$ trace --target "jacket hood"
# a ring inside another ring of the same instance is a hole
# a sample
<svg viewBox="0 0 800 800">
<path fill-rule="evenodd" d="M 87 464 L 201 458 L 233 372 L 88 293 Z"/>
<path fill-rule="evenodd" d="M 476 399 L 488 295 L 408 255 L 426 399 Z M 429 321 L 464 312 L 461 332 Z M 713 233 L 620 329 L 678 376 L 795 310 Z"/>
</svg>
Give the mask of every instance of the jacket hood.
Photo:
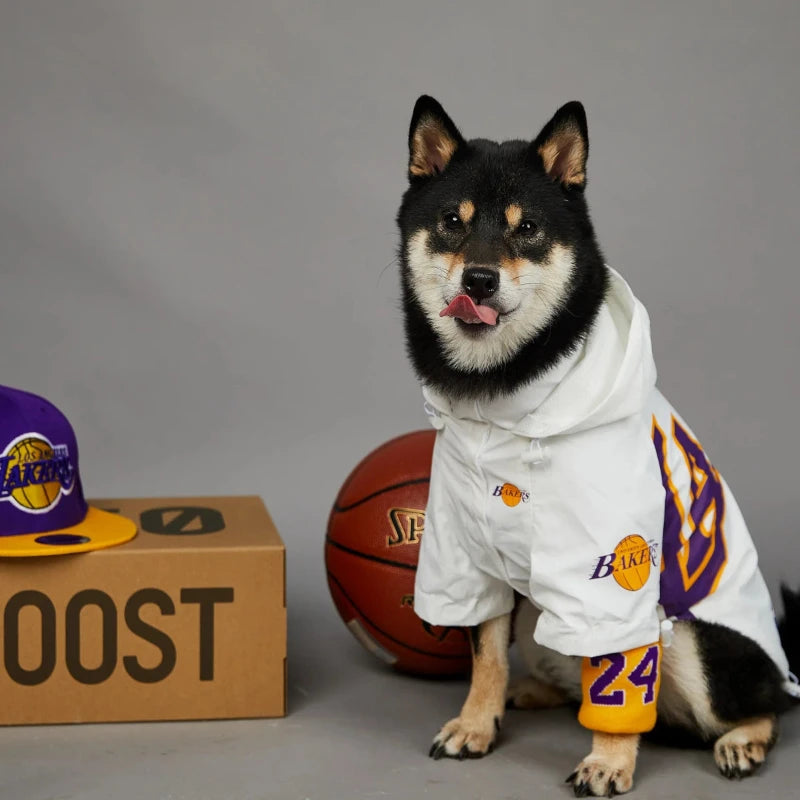
<svg viewBox="0 0 800 800">
<path fill-rule="evenodd" d="M 649 317 L 644 307 L 621 276 L 609 267 L 609 288 L 592 330 L 577 351 L 563 358 L 542 376 L 511 395 L 488 401 L 451 401 L 428 386 L 423 387 L 424 397 L 434 411 L 444 416 L 488 422 L 514 433 L 531 438 L 541 438 L 586 430 L 617 421 L 641 411 L 655 386 L 656 370 L 652 352 Z"/>
</svg>

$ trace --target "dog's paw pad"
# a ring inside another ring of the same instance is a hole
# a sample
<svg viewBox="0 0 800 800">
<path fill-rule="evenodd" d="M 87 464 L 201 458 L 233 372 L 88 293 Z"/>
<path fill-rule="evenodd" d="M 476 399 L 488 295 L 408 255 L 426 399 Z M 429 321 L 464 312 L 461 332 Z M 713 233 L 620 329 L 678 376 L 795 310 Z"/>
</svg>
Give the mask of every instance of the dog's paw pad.
<svg viewBox="0 0 800 800">
<path fill-rule="evenodd" d="M 493 749 L 496 732 L 499 726 L 499 721 L 497 717 L 491 717 L 486 720 L 466 720 L 459 717 L 447 722 L 434 739 L 428 755 L 434 759 L 447 758 L 453 758 L 461 760 L 469 758 L 479 758 L 489 753 Z"/>
<path fill-rule="evenodd" d="M 751 775 L 766 761 L 767 749 L 765 744 L 756 742 L 740 743 L 727 743 L 721 740 L 716 743 L 714 750 L 715 761 L 722 775 L 730 779 L 740 779 Z"/>
<path fill-rule="evenodd" d="M 633 784 L 633 769 L 621 768 L 616 768 L 598 761 L 591 761 L 587 759 L 581 763 L 573 773 L 565 781 L 572 784 L 575 796 L 580 797 L 594 796 L 599 797 L 611 797 L 629 791 Z"/>
</svg>

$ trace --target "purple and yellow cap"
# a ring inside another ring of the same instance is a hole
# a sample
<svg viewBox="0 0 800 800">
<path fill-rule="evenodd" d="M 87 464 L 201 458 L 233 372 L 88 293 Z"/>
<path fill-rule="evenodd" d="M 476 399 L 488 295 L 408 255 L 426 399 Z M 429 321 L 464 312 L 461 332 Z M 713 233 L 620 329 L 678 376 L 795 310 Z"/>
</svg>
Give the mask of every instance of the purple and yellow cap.
<svg viewBox="0 0 800 800">
<path fill-rule="evenodd" d="M 78 450 L 74 431 L 65 416 L 50 402 L 36 395 L 0 385 L 0 557 L 61 555 L 105 548 L 128 541 L 136 535 L 136 525 L 126 518 L 89 506 L 84 498 L 78 467 Z"/>
</svg>

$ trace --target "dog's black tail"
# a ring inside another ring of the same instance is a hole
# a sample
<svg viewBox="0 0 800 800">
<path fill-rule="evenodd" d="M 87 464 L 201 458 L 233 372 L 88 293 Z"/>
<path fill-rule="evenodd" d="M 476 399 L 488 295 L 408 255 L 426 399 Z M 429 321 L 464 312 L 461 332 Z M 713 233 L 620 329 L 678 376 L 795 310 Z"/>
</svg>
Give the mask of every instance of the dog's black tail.
<svg viewBox="0 0 800 800">
<path fill-rule="evenodd" d="M 790 670 L 796 675 L 800 675 L 800 592 L 791 590 L 787 585 L 781 583 L 781 594 L 784 610 L 783 616 L 778 623 L 779 632 L 782 646 L 789 662 Z"/>
</svg>

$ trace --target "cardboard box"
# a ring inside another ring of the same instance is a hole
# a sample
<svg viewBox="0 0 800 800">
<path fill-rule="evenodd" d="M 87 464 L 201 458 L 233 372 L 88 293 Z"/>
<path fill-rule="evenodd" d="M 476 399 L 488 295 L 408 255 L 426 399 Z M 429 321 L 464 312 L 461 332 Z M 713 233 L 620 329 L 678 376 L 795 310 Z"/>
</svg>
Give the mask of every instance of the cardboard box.
<svg viewBox="0 0 800 800">
<path fill-rule="evenodd" d="M 259 497 L 216 497 L 210 498 L 93 500 L 92 505 L 126 515 L 140 526 L 138 536 L 124 545 L 82 554 L 33 558 L 0 558 L 0 609 L 3 614 L 0 646 L 4 657 L 0 672 L 0 724 L 14 724 L 199 719 L 284 716 L 285 712 L 286 616 L 285 597 L 285 548 Z"/>
</svg>

